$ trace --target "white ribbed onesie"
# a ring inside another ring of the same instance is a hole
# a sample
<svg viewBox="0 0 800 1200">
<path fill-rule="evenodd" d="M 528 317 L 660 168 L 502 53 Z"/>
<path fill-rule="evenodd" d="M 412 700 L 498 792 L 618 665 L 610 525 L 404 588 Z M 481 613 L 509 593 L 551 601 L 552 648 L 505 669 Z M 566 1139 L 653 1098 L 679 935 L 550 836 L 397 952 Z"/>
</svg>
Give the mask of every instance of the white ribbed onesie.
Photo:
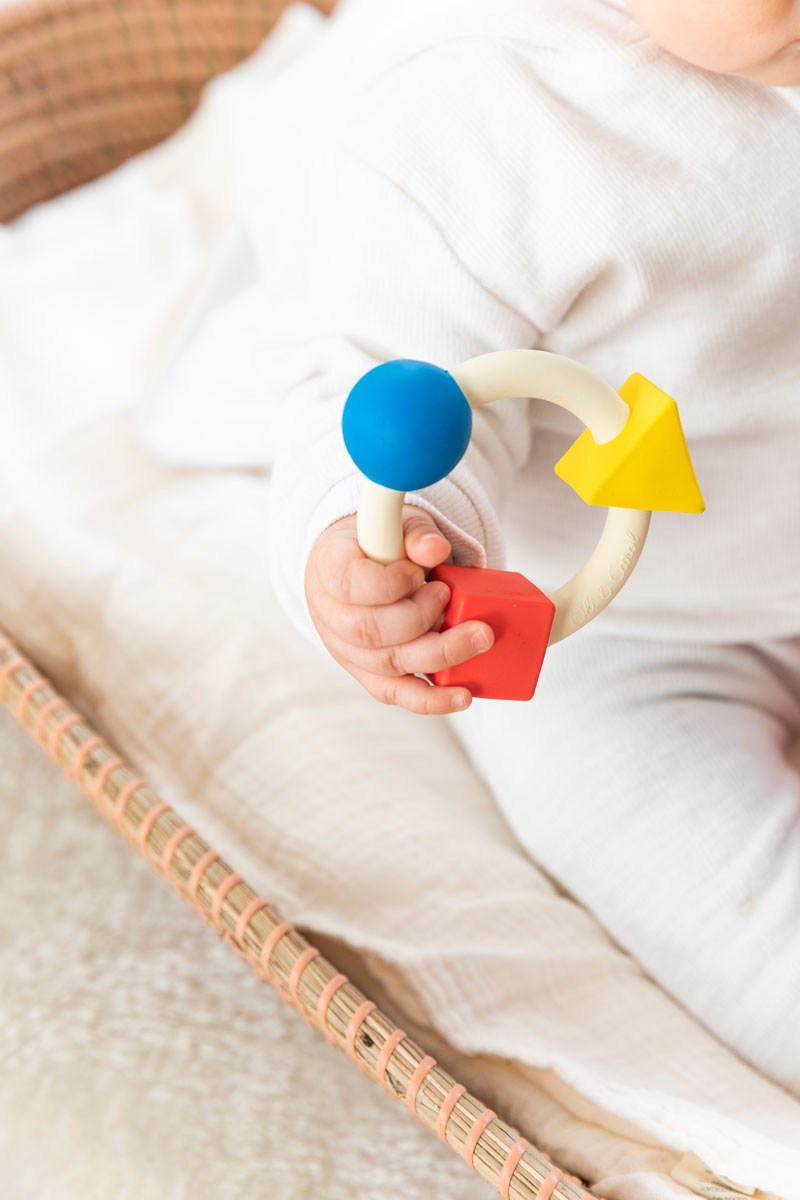
<svg viewBox="0 0 800 1200">
<path fill-rule="evenodd" d="M 270 348 L 286 402 L 275 466 L 271 561 L 276 590 L 294 621 L 310 634 L 302 587 L 307 550 L 326 525 L 355 509 L 358 485 L 341 440 L 339 415 L 348 390 L 364 371 L 382 360 L 411 356 L 447 367 L 489 350 L 535 346 L 577 359 L 618 387 L 637 370 L 677 399 L 707 511 L 702 517 L 656 514 L 642 559 L 628 586 L 595 624 L 549 651 L 533 703 L 480 702 L 451 720 L 527 850 L 681 1001 L 757 1066 L 800 1094 L 800 777 L 785 755 L 790 735 L 800 727 L 800 92 L 704 73 L 669 56 L 641 33 L 618 0 L 347 0 L 317 47 L 271 89 L 264 154 L 274 154 L 275 195 L 266 198 L 253 236 L 270 292 Z M 581 428 L 571 416 L 531 399 L 502 401 L 476 414 L 472 447 L 450 478 L 413 499 L 433 510 L 460 563 L 517 569 L 550 592 L 584 561 L 606 514 L 583 504 L 551 470 Z"/>
</svg>

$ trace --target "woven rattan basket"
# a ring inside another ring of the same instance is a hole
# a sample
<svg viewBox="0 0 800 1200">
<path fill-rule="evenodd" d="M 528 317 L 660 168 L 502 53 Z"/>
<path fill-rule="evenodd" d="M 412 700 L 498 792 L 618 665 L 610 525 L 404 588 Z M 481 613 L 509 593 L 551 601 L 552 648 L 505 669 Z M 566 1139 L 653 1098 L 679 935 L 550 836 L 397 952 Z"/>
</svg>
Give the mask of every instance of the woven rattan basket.
<svg viewBox="0 0 800 1200">
<path fill-rule="evenodd" d="M 579 1180 L 565 1174 L 440 1067 L 251 888 L 89 725 L 0 631 L 0 701 L 108 820 L 212 928 L 328 1040 L 463 1158 L 505 1197 L 515 1200 L 589 1200 Z M 0 8 L 0 219 L 7 221 L 34 205 L 101 174 L 170 134 L 194 110 L 204 83 L 257 48 L 284 8 L 283 0 L 52 0 Z M 329 11 L 333 0 L 318 0 L 318 7 Z"/>
<path fill-rule="evenodd" d="M 134 154 L 170 135 L 196 107 L 203 84 L 212 76 L 230 67 L 257 48 L 285 6 L 285 0 L 52 0 L 48 3 L 23 3 L 0 9 L 0 221 L 7 221 L 34 204 L 102 174 Z M 334 0 L 315 0 L 317 7 L 328 12 Z"/>
</svg>

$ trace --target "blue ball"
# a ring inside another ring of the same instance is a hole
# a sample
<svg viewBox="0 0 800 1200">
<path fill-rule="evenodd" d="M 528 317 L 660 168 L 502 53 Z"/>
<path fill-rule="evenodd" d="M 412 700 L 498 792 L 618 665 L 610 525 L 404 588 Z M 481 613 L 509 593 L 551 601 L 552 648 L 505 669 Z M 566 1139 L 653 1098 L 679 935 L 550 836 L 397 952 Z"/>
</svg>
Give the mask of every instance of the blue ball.
<svg viewBox="0 0 800 1200">
<path fill-rule="evenodd" d="M 359 470 L 372 481 L 397 491 L 416 491 L 431 485 L 447 475 L 462 458 L 469 444 L 472 427 L 472 412 L 463 391 L 447 371 L 432 364 L 410 359 L 400 359 L 380 365 L 367 372 L 351 390 L 343 412 L 342 427 L 346 448 Z"/>
</svg>

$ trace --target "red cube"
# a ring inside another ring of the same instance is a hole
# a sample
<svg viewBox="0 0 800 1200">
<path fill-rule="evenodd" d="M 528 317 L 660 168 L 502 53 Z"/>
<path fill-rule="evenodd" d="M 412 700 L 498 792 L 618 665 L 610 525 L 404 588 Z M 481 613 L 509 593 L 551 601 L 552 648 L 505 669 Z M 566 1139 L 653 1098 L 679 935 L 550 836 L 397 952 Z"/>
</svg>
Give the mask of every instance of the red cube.
<svg viewBox="0 0 800 1200">
<path fill-rule="evenodd" d="M 443 581 L 451 590 L 451 598 L 444 614 L 443 630 L 465 621 L 475 619 L 487 623 L 494 631 L 495 641 L 490 650 L 477 655 L 465 663 L 434 673 L 430 677 L 437 686 L 466 686 L 474 697 L 517 700 L 531 700 L 537 684 L 555 613 L 555 607 L 548 597 L 520 573 L 444 565 L 430 571 L 429 580 Z"/>
</svg>

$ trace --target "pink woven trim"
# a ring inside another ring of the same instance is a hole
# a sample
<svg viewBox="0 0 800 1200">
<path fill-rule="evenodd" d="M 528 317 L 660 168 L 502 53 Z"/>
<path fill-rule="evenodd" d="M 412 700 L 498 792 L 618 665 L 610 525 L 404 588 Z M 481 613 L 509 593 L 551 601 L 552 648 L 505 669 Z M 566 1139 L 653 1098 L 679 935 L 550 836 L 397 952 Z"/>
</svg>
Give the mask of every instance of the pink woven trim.
<svg viewBox="0 0 800 1200">
<path fill-rule="evenodd" d="M 151 809 L 147 813 L 136 830 L 136 839 L 142 851 L 146 853 L 148 839 L 154 826 L 159 819 L 165 812 L 169 811 L 171 806 L 165 802 L 160 802 Z"/>
<path fill-rule="evenodd" d="M 464 1159 L 470 1167 L 473 1167 L 474 1152 L 480 1138 L 487 1127 L 496 1117 L 497 1114 L 491 1110 L 486 1110 L 477 1117 L 466 1138 L 462 1151 Z"/>
<path fill-rule="evenodd" d="M 37 678 L 27 685 L 21 692 L 18 703 L 18 717 L 24 729 L 26 727 L 27 715 L 27 709 L 31 699 L 38 691 L 45 690 L 48 686 L 47 682 L 41 678 Z"/>
<path fill-rule="evenodd" d="M 47 720 L 57 709 L 66 705 L 66 701 L 61 696 L 56 696 L 43 706 L 37 717 L 33 732 L 35 739 L 41 743 L 44 741 L 44 731 Z"/>
<path fill-rule="evenodd" d="M 201 878 L 210 865 L 220 858 L 220 854 L 214 850 L 209 850 L 201 857 L 195 865 L 192 871 L 188 882 L 187 889 L 189 895 L 194 902 L 198 904 L 198 889 Z"/>
<path fill-rule="evenodd" d="M 194 828 L 186 824 L 181 827 L 173 834 L 165 845 L 161 860 L 160 866 L 165 873 L 170 870 L 175 852 L 181 843 L 196 832 Z"/>
<path fill-rule="evenodd" d="M 104 740 L 100 737 L 96 735 L 81 745 L 76 753 L 70 772 L 70 776 L 76 783 L 80 784 L 81 776 L 88 759 L 92 752 L 102 745 Z"/>
<path fill-rule="evenodd" d="M 337 1045 L 337 1037 L 329 1028 L 327 1022 L 327 1010 L 334 995 L 344 984 L 348 982 L 348 978 L 345 974 L 339 973 L 331 979 L 322 992 L 317 1003 L 317 1016 L 327 1039 L 331 1045 Z"/>
<path fill-rule="evenodd" d="M 262 965 L 272 979 L 270 959 L 276 945 L 285 935 L 294 930 L 294 926 L 288 922 L 282 922 L 274 928 L 266 940 L 262 949 L 260 959 Z"/>
<path fill-rule="evenodd" d="M 377 1081 L 382 1087 L 386 1088 L 386 1071 L 389 1059 L 401 1041 L 405 1039 L 407 1035 L 405 1031 L 401 1029 L 396 1029 L 387 1039 L 379 1054 L 375 1067 Z"/>
<path fill-rule="evenodd" d="M 346 1046 L 347 1052 L 352 1058 L 357 1058 L 355 1047 L 355 1041 L 358 1030 L 367 1016 L 376 1009 L 377 1005 L 373 1002 L 369 1001 L 365 1001 L 354 1013 L 348 1025 L 346 1033 Z"/>
<path fill-rule="evenodd" d="M 271 953 L 279 940 L 288 934 L 295 931 L 294 926 L 287 922 L 283 922 L 273 930 L 262 949 L 260 961 L 262 965 L 266 962 L 266 981 L 275 987 L 283 1001 L 290 1007 L 295 1007 L 294 1001 L 279 979 L 272 971 L 270 964 Z M 310 1022 L 304 1009 L 300 1009 L 306 1018 Z"/>
<path fill-rule="evenodd" d="M 288 982 L 288 988 L 289 992 L 296 1004 L 300 1005 L 297 988 L 298 989 L 301 975 L 310 961 L 320 955 L 320 951 L 313 947 L 309 947 L 301 954 L 295 963 L 290 974 Z"/>
<path fill-rule="evenodd" d="M 406 1093 L 406 1105 L 411 1114 L 416 1116 L 416 1107 L 418 1094 L 421 1086 L 424 1080 L 430 1071 L 436 1064 L 436 1060 L 432 1056 L 427 1056 L 419 1065 L 413 1074 L 409 1082 Z"/>
<path fill-rule="evenodd" d="M 234 936 L 235 940 L 243 944 L 246 931 L 248 925 L 255 913 L 268 906 L 268 902 L 264 899 L 256 897 L 240 914 L 235 927 Z"/>
<path fill-rule="evenodd" d="M 123 821 L 127 805 L 133 793 L 141 788 L 146 786 L 146 781 L 140 777 L 137 777 L 127 783 L 120 791 L 116 800 L 113 812 L 113 816 L 116 821 L 120 823 Z"/>
<path fill-rule="evenodd" d="M 466 1093 L 467 1089 L 462 1085 L 456 1084 L 448 1094 L 444 1101 L 437 1118 L 436 1131 L 441 1140 L 446 1141 L 446 1132 L 449 1119 L 460 1097 Z"/>
<path fill-rule="evenodd" d="M 102 797 L 105 785 L 112 772 L 118 767 L 126 765 L 121 757 L 113 757 L 103 764 L 98 771 L 93 784 L 91 795 L 93 802 L 98 803 Z"/>
<path fill-rule="evenodd" d="M 21 667 L 26 665 L 30 665 L 23 657 L 18 655 L 16 658 L 11 658 L 0 670 L 0 698 L 4 694 L 5 686 L 12 674 Z"/>
<path fill-rule="evenodd" d="M 564 1177 L 564 1173 L 560 1169 L 554 1168 L 543 1182 L 534 1200 L 549 1200 L 560 1180 Z"/>
<path fill-rule="evenodd" d="M 215 892 L 212 900 L 211 909 L 211 917 L 214 924 L 218 924 L 220 920 L 222 905 L 225 899 L 229 894 L 239 883 L 243 882 L 243 877 L 238 874 L 233 874 L 224 879 Z"/>
<path fill-rule="evenodd" d="M 497 1187 L 503 1200 L 510 1200 L 510 1187 L 511 1181 L 521 1158 L 531 1145 L 525 1138 L 520 1138 L 511 1149 L 506 1159 L 498 1181 Z"/>
<path fill-rule="evenodd" d="M 58 763 L 58 757 L 59 745 L 61 738 L 68 729 L 82 723 L 82 719 L 77 713 L 71 712 L 60 721 L 56 726 L 51 735 L 47 749 L 51 757 Z"/>
</svg>

